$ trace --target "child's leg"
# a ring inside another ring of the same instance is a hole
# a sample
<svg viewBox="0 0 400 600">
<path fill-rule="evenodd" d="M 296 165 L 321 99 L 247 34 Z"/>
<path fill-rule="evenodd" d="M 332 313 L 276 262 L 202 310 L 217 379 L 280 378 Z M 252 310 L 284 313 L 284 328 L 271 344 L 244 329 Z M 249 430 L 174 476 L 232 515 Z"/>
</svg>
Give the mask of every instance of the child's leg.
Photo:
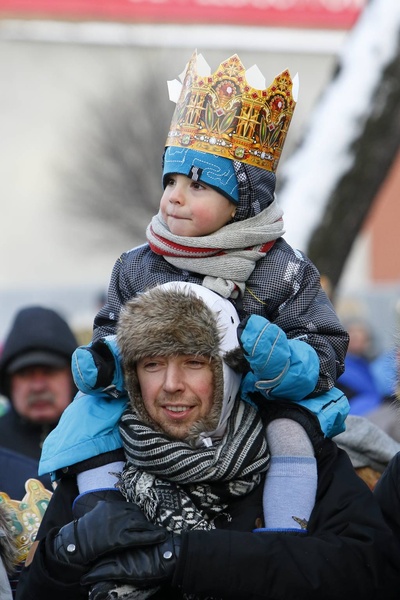
<svg viewBox="0 0 400 600">
<path fill-rule="evenodd" d="M 124 461 L 117 461 L 108 464 L 81 472 L 77 476 L 77 482 L 80 495 L 76 499 L 73 506 L 73 510 L 74 518 L 79 518 L 88 511 L 92 510 L 98 501 L 125 501 L 125 499 L 119 491 L 114 487 L 118 479 L 118 475 L 122 470 L 124 466 Z M 111 594 L 116 589 L 118 584 L 115 582 L 102 581 L 92 586 L 89 591 L 89 599 L 94 600 L 108 600 L 113 597 Z"/>
<path fill-rule="evenodd" d="M 263 497 L 263 503 L 265 528 L 272 529 L 306 529 L 311 512 L 314 506 L 317 486 L 317 466 L 312 444 L 303 427 L 298 423 L 286 418 L 281 418 L 272 421 L 267 427 L 267 440 L 271 455 L 270 466 L 266 476 Z"/>
<path fill-rule="evenodd" d="M 122 470 L 124 465 L 124 461 L 116 461 L 105 465 L 87 470 L 77 474 L 77 483 L 79 491 L 79 496 L 74 500 L 73 510 L 74 518 L 78 518 L 93 508 L 99 500 L 116 501 L 125 500 L 121 493 L 114 487 L 118 480 L 118 475 Z"/>
</svg>

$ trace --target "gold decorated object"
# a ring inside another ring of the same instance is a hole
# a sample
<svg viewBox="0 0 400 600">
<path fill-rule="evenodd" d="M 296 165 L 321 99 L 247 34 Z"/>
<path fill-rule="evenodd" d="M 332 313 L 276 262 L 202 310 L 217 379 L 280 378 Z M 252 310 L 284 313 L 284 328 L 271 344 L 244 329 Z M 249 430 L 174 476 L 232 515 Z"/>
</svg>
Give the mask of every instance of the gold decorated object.
<svg viewBox="0 0 400 600">
<path fill-rule="evenodd" d="M 16 540 L 18 553 L 16 563 L 25 561 L 30 548 L 35 539 L 40 524 L 51 497 L 52 493 L 45 488 L 41 482 L 32 478 L 26 481 L 25 486 L 26 493 L 22 500 L 12 500 L 5 492 L 0 492 L 0 504 L 4 505 L 10 516 L 12 532 Z"/>
<path fill-rule="evenodd" d="M 195 52 L 188 64 L 165 146 L 177 146 L 214 154 L 227 158 L 244 162 L 272 172 L 276 171 L 296 103 L 293 97 L 293 82 L 287 69 L 275 78 L 271 85 L 265 89 L 257 89 L 247 82 L 245 69 L 239 57 L 235 54 L 223 62 L 213 74 L 203 76 L 197 72 L 197 53 Z"/>
</svg>

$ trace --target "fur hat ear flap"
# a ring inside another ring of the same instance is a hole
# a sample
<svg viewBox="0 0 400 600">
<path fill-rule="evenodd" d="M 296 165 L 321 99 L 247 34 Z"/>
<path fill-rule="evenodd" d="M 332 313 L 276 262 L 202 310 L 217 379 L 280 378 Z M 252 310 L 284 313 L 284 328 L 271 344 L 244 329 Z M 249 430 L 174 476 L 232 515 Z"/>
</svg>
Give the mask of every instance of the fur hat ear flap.
<svg viewBox="0 0 400 600">
<path fill-rule="evenodd" d="M 241 346 L 237 346 L 237 347 L 225 353 L 223 360 L 231 369 L 237 373 L 244 374 L 248 372 L 250 368 L 249 363 L 246 358 L 243 350 Z"/>
</svg>

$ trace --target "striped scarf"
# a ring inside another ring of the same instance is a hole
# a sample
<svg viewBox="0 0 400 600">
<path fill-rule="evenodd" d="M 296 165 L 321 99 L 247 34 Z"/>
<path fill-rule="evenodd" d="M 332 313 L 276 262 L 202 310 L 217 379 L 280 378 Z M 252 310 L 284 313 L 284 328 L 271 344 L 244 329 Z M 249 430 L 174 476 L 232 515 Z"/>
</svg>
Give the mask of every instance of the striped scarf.
<svg viewBox="0 0 400 600">
<path fill-rule="evenodd" d="M 150 521 L 178 534 L 187 529 L 214 529 L 214 518 L 223 513 L 229 518 L 228 504 L 234 499 L 248 494 L 260 483 L 262 475 L 268 468 L 269 458 L 264 429 L 258 412 L 248 404 L 241 401 L 235 403 L 225 434 L 220 442 L 210 447 L 193 448 L 183 441 L 174 440 L 143 423 L 130 408 L 122 416 L 120 430 L 127 459 L 127 464 L 121 476 L 119 487 L 126 498 L 139 506 Z"/>
<path fill-rule="evenodd" d="M 198 237 L 185 237 L 173 235 L 169 230 L 159 213 L 153 217 L 151 223 L 147 226 L 146 234 L 149 245 L 153 252 L 164 257 L 167 262 L 180 269 L 195 272 L 204 275 L 203 285 L 226 298 L 236 298 L 239 294 L 243 295 L 246 282 L 253 271 L 257 261 L 264 257 L 276 240 L 284 234 L 282 214 L 284 213 L 275 201 L 271 205 L 255 216 L 245 220 L 231 223 L 223 227 L 210 235 Z"/>
</svg>

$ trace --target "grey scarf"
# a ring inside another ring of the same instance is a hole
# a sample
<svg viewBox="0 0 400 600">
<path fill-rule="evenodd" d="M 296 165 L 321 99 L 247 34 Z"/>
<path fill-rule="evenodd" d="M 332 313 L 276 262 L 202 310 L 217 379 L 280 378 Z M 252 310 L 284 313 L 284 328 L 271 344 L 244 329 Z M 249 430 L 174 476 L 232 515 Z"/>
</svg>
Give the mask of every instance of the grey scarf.
<svg viewBox="0 0 400 600">
<path fill-rule="evenodd" d="M 244 221 L 233 222 L 207 236 L 195 237 L 184 237 L 173 235 L 169 230 L 159 213 L 154 216 L 146 231 L 147 240 L 152 250 L 157 254 L 164 256 L 165 260 L 180 269 L 191 271 L 205 275 L 203 285 L 226 298 L 243 295 L 246 282 L 254 269 L 256 263 L 259 259 L 263 258 L 273 242 L 284 234 L 283 221 L 283 210 L 274 202 L 258 214 Z"/>
</svg>

